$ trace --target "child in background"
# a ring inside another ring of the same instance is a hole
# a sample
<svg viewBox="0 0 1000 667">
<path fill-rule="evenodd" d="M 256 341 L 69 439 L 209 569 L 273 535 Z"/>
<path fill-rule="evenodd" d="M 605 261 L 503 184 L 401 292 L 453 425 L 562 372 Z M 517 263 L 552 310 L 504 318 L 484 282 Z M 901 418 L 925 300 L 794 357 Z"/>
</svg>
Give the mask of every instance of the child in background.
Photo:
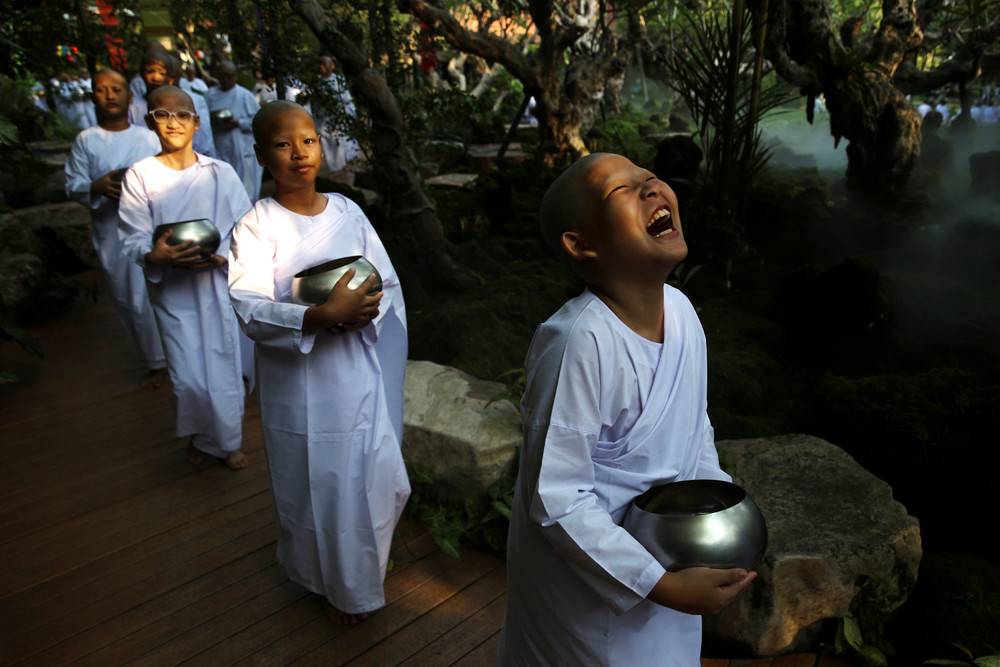
<svg viewBox="0 0 1000 667">
<path fill-rule="evenodd" d="M 146 50 L 143 55 L 139 74 L 144 84 L 145 94 L 141 96 L 133 95 L 129 109 L 129 121 L 134 125 L 146 127 L 146 118 L 149 107 L 147 101 L 151 93 L 160 86 L 173 84 L 180 74 L 176 69 L 176 60 L 164 51 L 159 49 Z"/>
<path fill-rule="evenodd" d="M 124 170 L 136 162 L 159 152 L 160 145 L 156 135 L 147 128 L 131 125 L 127 119 L 131 97 L 125 77 L 113 70 L 103 70 L 93 77 L 93 97 L 99 125 L 81 131 L 75 139 L 65 168 L 67 196 L 89 208 L 92 222 L 92 240 L 100 261 L 106 284 L 126 333 L 128 345 L 143 357 L 150 374 L 140 383 L 147 388 L 158 388 L 167 379 L 166 364 L 161 340 L 148 296 L 142 270 L 124 256 L 118 234 L 118 203 L 121 193 L 121 182 Z"/>
<path fill-rule="evenodd" d="M 237 84 L 237 72 L 234 64 L 228 60 L 219 64 L 217 74 L 219 84 L 210 88 L 206 94 L 207 103 L 212 114 L 225 110 L 232 114 L 227 118 L 217 118 L 214 114 L 211 119 L 216 153 L 218 157 L 232 165 L 243 182 L 251 202 L 256 201 L 259 196 L 263 171 L 254 153 L 251 123 L 260 106 L 252 92 Z"/>
<path fill-rule="evenodd" d="M 150 297 L 163 339 L 173 390 L 178 436 L 189 436 L 188 459 L 199 464 L 204 453 L 220 458 L 234 471 L 245 467 L 249 460 L 241 450 L 244 390 L 241 356 L 241 334 L 228 299 L 226 258 L 233 225 L 250 207 L 246 193 L 231 166 L 194 152 L 192 142 L 199 120 L 189 95 L 169 84 L 150 92 L 147 124 L 159 137 L 161 152 L 134 165 L 126 175 L 120 203 L 120 232 L 125 254 L 144 269 Z M 222 241 L 216 253 L 203 260 L 193 242 L 169 246 L 170 231 L 153 244 L 152 235 L 156 225 L 202 218 L 210 220 L 218 227 Z"/>
<path fill-rule="evenodd" d="M 590 286 L 537 329 L 526 359 L 527 384 L 522 403 L 524 439 L 509 535 L 507 608 L 499 651 L 499 665 L 646 665 L 690 667 L 700 664 L 701 614 L 714 613 L 746 591 L 756 573 L 695 567 L 669 574 L 620 524 L 631 500 L 656 484 L 700 478 L 730 480 L 719 466 L 707 412 L 705 336 L 693 307 L 679 291 L 663 284 L 671 271 L 687 254 L 676 197 L 666 184 L 620 155 L 594 154 L 577 161 L 554 182 L 543 199 L 540 213 L 543 235 L 554 250 L 569 259 Z"/>
<path fill-rule="evenodd" d="M 393 532 L 410 491 L 401 452 L 403 384 L 407 350 L 404 303 L 395 271 L 376 233 L 358 205 L 340 195 L 316 193 L 315 180 L 323 161 L 319 135 L 311 116 L 298 104 L 275 100 L 264 105 L 253 120 L 256 156 L 274 175 L 276 194 L 260 201 L 236 226 L 230 251 L 230 295 L 241 324 L 256 344 L 258 395 L 278 525 L 278 559 L 293 581 L 324 597 L 326 613 L 335 624 L 354 624 L 384 604 L 383 584 Z M 368 295 L 372 277 L 354 291 L 347 286 L 354 274 L 351 269 L 334 287 L 325 303 L 311 308 L 290 302 L 292 276 L 300 271 L 339 257 L 362 255 L 374 264 L 383 279 L 383 292 Z"/>
</svg>

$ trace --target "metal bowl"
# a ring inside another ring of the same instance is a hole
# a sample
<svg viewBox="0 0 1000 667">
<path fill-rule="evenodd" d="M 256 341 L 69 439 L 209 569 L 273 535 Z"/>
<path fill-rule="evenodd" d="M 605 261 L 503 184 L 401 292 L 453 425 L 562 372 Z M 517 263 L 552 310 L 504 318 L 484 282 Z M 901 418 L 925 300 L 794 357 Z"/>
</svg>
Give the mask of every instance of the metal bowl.
<svg viewBox="0 0 1000 667">
<path fill-rule="evenodd" d="M 198 246 L 202 257 L 207 258 L 217 250 L 221 240 L 219 231 L 209 219 L 196 219 L 158 225 L 153 231 L 153 241 L 154 245 L 163 234 L 172 229 L 174 234 L 168 239 L 168 245 L 179 245 L 188 241 L 192 241 Z"/>
<path fill-rule="evenodd" d="M 217 122 L 233 118 L 232 110 L 228 109 L 218 109 L 220 110 L 210 111 L 210 118 L 212 122 Z"/>
<path fill-rule="evenodd" d="M 733 568 L 753 570 L 763 557 L 767 542 L 767 530 L 764 518 L 757 505 L 741 486 L 727 482 L 714 480 L 690 480 L 653 487 L 633 501 L 626 512 L 623 527 L 632 535 L 669 571 L 676 571 L 690 567 Z"/>
<path fill-rule="evenodd" d="M 367 293 L 371 294 L 382 290 L 382 279 L 374 265 L 360 255 L 356 255 L 333 260 L 304 270 L 294 275 L 291 286 L 291 296 L 293 301 L 303 305 L 316 306 L 325 302 L 334 286 L 349 269 L 355 269 L 355 274 L 348 284 L 349 289 L 358 289 L 370 275 L 375 274 L 375 282 Z"/>
</svg>

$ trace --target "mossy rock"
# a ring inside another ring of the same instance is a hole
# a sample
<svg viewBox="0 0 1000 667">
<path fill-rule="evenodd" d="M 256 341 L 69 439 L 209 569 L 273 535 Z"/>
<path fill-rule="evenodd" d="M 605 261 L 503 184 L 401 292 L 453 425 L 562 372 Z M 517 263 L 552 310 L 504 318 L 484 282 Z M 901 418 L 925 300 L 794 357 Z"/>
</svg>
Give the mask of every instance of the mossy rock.
<svg viewBox="0 0 1000 667">
<path fill-rule="evenodd" d="M 968 662 L 968 656 L 960 647 L 966 648 L 975 658 L 1000 652 L 1000 567 L 974 555 L 961 553 L 925 554 L 921 563 L 916 590 L 887 629 L 890 641 L 897 650 L 902 665 L 916 665 L 928 659 L 946 658 Z"/>
</svg>

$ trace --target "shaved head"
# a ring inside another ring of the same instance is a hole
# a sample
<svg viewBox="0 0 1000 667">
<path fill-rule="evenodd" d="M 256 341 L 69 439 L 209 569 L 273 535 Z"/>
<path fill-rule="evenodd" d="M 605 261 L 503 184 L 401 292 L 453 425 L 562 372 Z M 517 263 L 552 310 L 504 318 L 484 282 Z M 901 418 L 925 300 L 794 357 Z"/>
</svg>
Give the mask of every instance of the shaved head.
<svg viewBox="0 0 1000 667">
<path fill-rule="evenodd" d="M 99 79 L 108 78 L 116 79 L 127 87 L 128 83 L 127 79 L 119 72 L 113 69 L 105 69 L 96 73 L 93 78 L 93 87 L 97 87 Z"/>
<path fill-rule="evenodd" d="M 149 109 L 155 109 L 165 104 L 167 100 L 173 98 L 180 101 L 182 105 L 186 105 L 189 110 L 194 111 L 195 109 L 190 95 L 181 89 L 172 85 L 163 85 L 150 92 L 147 99 Z"/>
<path fill-rule="evenodd" d="M 566 231 L 579 232 L 588 220 L 586 203 L 587 195 L 587 177 L 595 165 L 603 158 L 609 155 L 605 153 L 595 153 L 580 158 L 558 176 L 548 189 L 543 197 L 539 212 L 542 235 L 547 244 L 559 257 L 565 256 L 562 246 L 562 236 Z"/>
<path fill-rule="evenodd" d="M 292 113 L 300 113 L 308 117 L 310 121 L 314 122 L 308 111 L 299 104 L 286 100 L 274 100 L 264 105 L 255 115 L 252 122 L 252 130 L 255 142 L 259 145 L 265 145 L 274 119 Z"/>
</svg>

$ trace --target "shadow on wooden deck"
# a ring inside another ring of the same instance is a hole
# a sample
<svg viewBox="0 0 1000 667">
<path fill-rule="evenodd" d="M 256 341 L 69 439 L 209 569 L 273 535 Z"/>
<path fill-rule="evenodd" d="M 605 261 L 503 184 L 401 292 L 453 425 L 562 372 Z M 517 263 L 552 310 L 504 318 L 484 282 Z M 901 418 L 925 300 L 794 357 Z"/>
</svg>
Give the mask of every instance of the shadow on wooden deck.
<svg viewBox="0 0 1000 667">
<path fill-rule="evenodd" d="M 290 582 L 275 561 L 275 532 L 259 416 L 253 397 L 248 402 L 243 439 L 252 464 L 235 474 L 212 458 L 195 467 L 185 461 L 183 440 L 174 437 L 168 389 L 140 390 L 143 365 L 125 346 L 120 326 L 103 293 L 97 305 L 80 308 L 58 323 L 34 328 L 47 353 L 43 362 L 29 357 L 11 343 L 0 347 L 0 368 L 15 372 L 23 381 L 0 389 L 0 448 L 5 464 L 0 469 L 0 665 L 117 665 L 133 662 L 146 665 L 410 665 L 493 665 L 505 601 L 505 565 L 496 558 L 467 550 L 460 562 L 440 552 L 424 528 L 405 518 L 398 529 L 392 556 L 394 565 L 385 583 L 387 606 L 359 626 L 335 627 L 324 616 L 319 599 Z M 802 667 L 826 664 L 811 655 L 736 664 Z M 723 667 L 728 661 L 705 661 L 704 665 Z M 80 277 L 97 283 L 96 271 Z"/>
</svg>

